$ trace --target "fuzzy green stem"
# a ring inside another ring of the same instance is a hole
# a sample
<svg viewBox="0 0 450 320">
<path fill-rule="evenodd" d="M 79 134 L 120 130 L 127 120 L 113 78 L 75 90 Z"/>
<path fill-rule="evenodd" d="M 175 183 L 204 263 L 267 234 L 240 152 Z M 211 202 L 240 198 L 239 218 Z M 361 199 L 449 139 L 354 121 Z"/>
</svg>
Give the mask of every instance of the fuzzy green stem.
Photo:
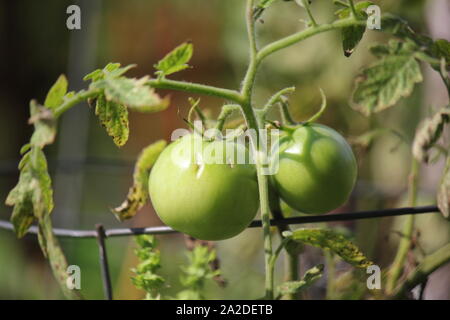
<svg viewBox="0 0 450 320">
<path fill-rule="evenodd" d="M 288 225 L 281 225 L 277 227 L 280 237 L 285 248 L 285 281 L 295 281 L 299 280 L 299 275 L 300 253 L 302 249 L 301 245 L 299 243 L 295 243 L 295 248 L 291 247 L 289 250 L 288 246 L 293 243 L 283 237 L 283 232 L 288 231 L 292 231 Z M 281 209 L 279 196 L 273 193 L 270 198 L 272 200 L 270 203 L 270 208 L 274 219 L 283 219 L 284 217 Z M 290 300 L 294 300 L 298 298 L 300 294 L 288 294 L 284 296 L 283 295 L 282 299 Z"/>
<path fill-rule="evenodd" d="M 223 128 L 226 120 L 233 112 L 240 109 L 240 107 L 241 106 L 232 104 L 230 105 L 225 105 L 223 106 L 219 115 L 217 119 L 217 122 L 214 128 L 221 132 Z"/>
<path fill-rule="evenodd" d="M 317 23 L 314 18 L 311 11 L 309 3 L 309 0 L 301 0 L 309 18 L 311 23 L 313 27 L 316 27 L 317 25 Z"/>
<path fill-rule="evenodd" d="M 241 106 L 248 128 L 256 131 L 256 136 L 251 136 L 251 142 L 256 160 L 256 167 L 258 184 L 260 201 L 260 209 L 264 241 L 265 265 L 266 274 L 265 281 L 265 298 L 270 300 L 274 298 L 274 287 L 273 272 L 271 272 L 272 248 L 272 243 L 270 231 L 270 212 L 269 203 L 268 180 L 266 175 L 264 175 L 263 168 L 262 156 L 259 145 L 259 135 L 260 121 L 256 117 L 252 104 L 252 90 L 257 69 L 257 50 L 255 34 L 255 28 L 253 14 L 254 0 L 247 0 L 246 15 L 246 20 L 248 36 L 250 47 L 250 62 L 242 85 L 241 94 L 243 98 L 243 102 Z"/>
<path fill-rule="evenodd" d="M 428 256 L 424 258 L 422 262 L 409 274 L 407 278 L 395 291 L 395 292 L 391 298 L 398 299 L 404 298 L 408 291 L 412 290 L 417 285 L 424 282 L 428 277 L 432 273 L 437 269 L 450 261 L 450 244 L 447 244 Z"/>
<path fill-rule="evenodd" d="M 404 264 L 406 260 L 409 251 L 411 247 L 412 238 L 414 227 L 415 215 L 409 215 L 406 219 L 405 223 L 403 227 L 401 238 L 395 259 L 390 269 L 387 281 L 387 285 L 386 289 L 388 293 L 392 292 L 396 286 L 398 280 L 402 274 L 404 269 Z M 418 160 L 413 157 L 411 169 L 409 179 L 409 204 L 412 208 L 416 205 L 417 199 L 417 194 L 419 174 L 420 164 Z"/>
<path fill-rule="evenodd" d="M 287 101 L 283 100 L 279 102 L 280 106 L 280 109 L 282 124 L 293 125 L 297 124 L 296 123 L 296 122 L 293 118 L 289 110 L 289 105 Z"/>
<path fill-rule="evenodd" d="M 286 97 L 284 95 L 293 93 L 295 91 L 295 87 L 289 87 L 281 90 L 272 96 L 270 98 L 267 102 L 265 106 L 263 107 L 261 112 L 265 113 L 264 114 L 264 115 L 268 113 L 273 106 L 280 102 L 285 101 L 286 101 Z"/>
<path fill-rule="evenodd" d="M 265 58 L 271 54 L 285 48 L 295 44 L 306 39 L 316 35 L 327 31 L 336 30 L 347 27 L 354 26 L 365 26 L 367 21 L 361 20 L 357 20 L 352 17 L 349 18 L 341 19 L 336 21 L 330 24 L 322 24 L 315 27 L 310 27 L 308 28 L 281 39 L 267 45 L 258 52 L 257 59 L 258 64 Z"/>
<path fill-rule="evenodd" d="M 352 15 L 356 20 L 358 17 L 358 15 L 355 7 L 354 2 L 353 0 L 349 0 L 349 4 L 352 14 Z"/>
<path fill-rule="evenodd" d="M 239 92 L 233 90 L 220 88 L 207 85 L 200 84 L 188 82 L 171 80 L 163 78 L 164 79 L 151 79 L 147 81 L 147 84 L 152 87 L 158 89 L 167 89 L 187 92 L 192 93 L 208 95 L 217 97 L 232 101 L 240 104 L 243 103 L 243 99 Z"/>
<path fill-rule="evenodd" d="M 333 299 L 334 296 L 335 286 L 336 265 L 333 253 L 326 250 L 325 253 L 324 251 L 326 261 L 327 269 L 327 282 L 326 295 L 326 299 L 329 300 Z"/>
<path fill-rule="evenodd" d="M 79 92 L 71 98 L 68 99 L 62 104 L 53 111 L 55 117 L 57 118 L 59 117 L 65 112 L 76 105 L 91 98 L 93 98 L 97 96 L 97 95 L 101 93 L 101 89 L 90 89 L 88 90 Z"/>
</svg>

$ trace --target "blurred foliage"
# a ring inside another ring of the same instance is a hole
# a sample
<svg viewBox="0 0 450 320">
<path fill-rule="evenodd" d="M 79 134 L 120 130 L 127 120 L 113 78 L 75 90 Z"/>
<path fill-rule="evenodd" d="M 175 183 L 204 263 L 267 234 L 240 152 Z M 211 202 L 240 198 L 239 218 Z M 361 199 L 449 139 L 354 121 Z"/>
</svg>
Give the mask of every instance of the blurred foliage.
<svg viewBox="0 0 450 320">
<path fill-rule="evenodd" d="M 140 77 L 154 72 L 153 64 L 180 43 L 190 39 L 197 49 L 190 62 L 193 67 L 176 74 L 174 78 L 235 88 L 239 86 L 248 57 L 246 32 L 243 17 L 244 0 L 132 0 L 126 1 L 110 0 L 102 2 L 97 32 L 89 34 L 97 44 L 96 66 L 102 66 L 108 61 L 116 61 L 124 65 L 135 63 L 139 66 L 129 72 L 131 77 Z M 367 47 L 375 41 L 385 42 L 387 38 L 379 33 L 367 32 L 350 58 L 343 56 L 340 33 L 323 34 L 279 53 L 265 61 L 258 76 L 255 101 L 262 103 L 275 91 L 292 86 L 297 88 L 291 99 L 291 106 L 295 120 L 305 120 L 315 113 L 320 104 L 319 87 L 326 92 L 329 107 L 320 121 L 351 137 L 356 137 L 369 130 L 380 126 L 394 129 L 411 142 L 420 118 L 428 114 L 424 84 L 419 84 L 411 97 L 402 100 L 395 108 L 384 111 L 368 120 L 350 108 L 348 101 L 353 89 L 353 80 L 362 68 L 375 60 Z M 27 124 L 29 99 L 37 98 L 42 102 L 50 86 L 61 73 L 68 75 L 69 48 L 74 31 L 65 29 L 66 9 L 71 1 L 49 0 L 44 7 L 38 2 L 20 0 L 12 1 L 0 1 L 0 41 L 5 49 L 0 51 L 0 71 L 3 75 L 0 86 L 0 134 L 3 138 L 0 147 L 0 197 L 4 199 L 17 180 L 16 166 L 20 148 L 29 138 L 32 129 Z M 187 94 L 160 91 L 162 95 L 171 94 L 171 108 L 155 115 L 131 114 L 130 119 L 130 136 L 127 144 L 119 151 L 94 117 L 90 118 L 87 147 L 88 158 L 106 160 L 105 164 L 92 161 L 89 165 L 74 165 L 70 160 L 61 165 L 55 164 L 58 146 L 52 146 L 48 152 L 50 174 L 54 175 L 57 168 L 68 174 L 84 175 L 80 212 L 71 228 L 92 229 L 95 223 L 102 223 L 107 227 L 160 225 L 150 206 L 144 206 L 138 215 L 125 224 L 120 224 L 107 210 L 118 203 L 130 184 L 133 168 L 129 165 L 144 146 L 159 139 L 167 139 L 173 130 L 182 126 L 189 107 Z M 366 148 L 356 148 L 360 172 L 354 196 L 343 210 L 361 210 L 400 206 L 406 190 L 410 159 L 410 147 L 393 135 L 382 135 Z M 54 299 L 62 297 L 47 265 L 40 254 L 37 242 L 30 236 L 20 243 L 9 231 L 0 231 L 0 299 Z M 206 283 L 203 294 L 209 298 L 224 299 L 246 299 L 259 297 L 263 284 L 263 262 L 260 230 L 251 229 L 234 238 L 218 243 L 217 254 L 221 261 L 222 274 L 228 281 L 228 287 L 220 288 L 213 283 Z M 332 223 L 356 238 L 355 242 L 368 258 L 383 267 L 391 261 L 398 239 L 397 234 L 402 218 Z M 67 255 L 68 263 L 80 266 L 82 274 L 82 292 L 86 298 L 103 298 L 96 242 L 91 239 L 62 239 L 61 243 Z M 304 11 L 292 2 L 278 1 L 258 21 L 259 42 L 263 44 L 303 28 Z M 115 298 L 141 298 L 129 281 L 132 275 L 130 268 L 138 264 L 132 253 L 132 239 L 107 239 Z M 161 276 L 174 285 L 162 288 L 164 296 L 174 296 L 181 290 L 179 265 L 186 261 L 183 240 L 180 236 L 160 236 Z M 384 10 L 399 14 L 418 32 L 429 33 L 425 13 L 431 0 L 381 0 L 376 2 Z M 438 215 L 424 215 L 417 218 L 420 234 L 417 249 L 430 252 L 450 239 L 450 230 Z M 349 299 L 362 297 L 361 282 L 350 282 L 348 266 L 337 264 L 336 298 Z M 440 172 L 425 166 L 426 178 L 421 188 L 424 200 L 421 204 L 431 204 Z M 314 1 L 311 6 L 320 22 L 331 21 L 336 8 L 331 1 Z M 302 262 L 303 270 L 323 262 L 323 257 L 315 249 L 305 252 Z M 217 115 L 221 100 L 202 96 L 202 105 Z M 311 298 L 324 298 L 324 278 L 315 283 L 318 288 L 310 292 Z M 8 219 L 12 211 L 0 202 L 0 219 Z M 56 206 L 54 215 L 60 214 Z"/>
</svg>

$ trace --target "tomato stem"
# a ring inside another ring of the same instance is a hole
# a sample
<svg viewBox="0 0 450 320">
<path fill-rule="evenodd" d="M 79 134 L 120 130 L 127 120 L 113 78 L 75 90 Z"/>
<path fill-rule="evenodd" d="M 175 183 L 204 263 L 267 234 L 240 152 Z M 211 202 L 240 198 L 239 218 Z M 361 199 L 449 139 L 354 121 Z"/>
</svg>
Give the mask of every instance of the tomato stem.
<svg viewBox="0 0 450 320">
<path fill-rule="evenodd" d="M 395 288 L 400 277 L 404 269 L 404 264 L 411 246 L 414 228 L 415 216 L 413 215 L 408 215 L 404 224 L 401 237 L 396 256 L 388 274 L 386 291 L 391 294 Z M 409 205 L 413 207 L 416 206 L 420 165 L 419 161 L 413 157 L 409 179 Z"/>
</svg>

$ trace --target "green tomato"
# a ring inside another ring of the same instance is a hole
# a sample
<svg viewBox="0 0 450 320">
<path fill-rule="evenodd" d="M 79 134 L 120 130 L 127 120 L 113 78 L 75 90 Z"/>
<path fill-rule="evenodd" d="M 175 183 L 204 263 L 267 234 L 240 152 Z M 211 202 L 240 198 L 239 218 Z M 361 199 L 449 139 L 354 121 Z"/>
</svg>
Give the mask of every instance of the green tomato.
<svg viewBox="0 0 450 320">
<path fill-rule="evenodd" d="M 272 183 L 282 200 L 291 207 L 303 213 L 325 213 L 337 208 L 346 202 L 355 184 L 357 175 L 357 164 L 351 148 L 344 138 L 334 130 L 326 126 L 318 124 L 306 124 L 297 128 L 292 132 L 280 139 L 278 154 L 278 162 L 279 168 L 271 178 Z M 276 158 L 274 158 L 272 165 L 276 164 Z"/>
<path fill-rule="evenodd" d="M 242 232 L 254 218 L 259 206 L 258 190 L 255 166 L 250 164 L 236 164 L 237 155 L 244 155 L 248 158 L 248 150 L 242 145 L 233 142 L 217 141 L 206 142 L 198 134 L 189 134 L 172 143 L 162 152 L 151 171 L 149 182 L 149 192 L 154 209 L 163 222 L 174 229 L 202 240 L 220 240 L 230 238 Z M 234 150 L 234 157 L 229 155 L 229 150 Z M 215 157 L 221 161 L 211 161 Z M 199 145 L 203 151 L 198 150 Z"/>
</svg>

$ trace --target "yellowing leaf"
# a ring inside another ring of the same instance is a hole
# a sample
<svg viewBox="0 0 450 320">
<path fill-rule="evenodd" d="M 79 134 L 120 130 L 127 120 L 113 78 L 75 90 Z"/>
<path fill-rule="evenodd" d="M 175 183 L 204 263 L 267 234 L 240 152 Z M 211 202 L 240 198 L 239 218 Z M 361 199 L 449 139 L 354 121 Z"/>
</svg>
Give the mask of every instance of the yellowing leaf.
<svg viewBox="0 0 450 320">
<path fill-rule="evenodd" d="M 330 250 L 341 257 L 345 261 L 354 266 L 360 268 L 365 268 L 372 264 L 355 245 L 341 234 L 329 229 L 324 229 L 312 228 L 310 229 L 298 229 L 292 232 L 286 232 L 285 236 L 293 240 L 302 242 L 302 243 Z"/>
<path fill-rule="evenodd" d="M 367 116 L 375 112 L 381 111 L 394 105 L 403 97 L 410 95 L 415 84 L 422 81 L 422 76 L 419 64 L 414 57 L 412 52 L 402 52 L 397 55 L 389 55 L 381 59 L 373 65 L 363 71 L 356 81 L 356 87 L 353 96 L 354 108 Z"/>
<path fill-rule="evenodd" d="M 42 148 L 46 145 L 52 144 L 54 142 L 56 134 L 56 121 L 53 114 L 51 110 L 43 106 L 38 105 L 36 101 L 32 100 L 30 103 L 30 112 L 31 116 L 29 120 L 29 124 L 34 124 L 35 129 L 30 140 L 30 144 L 37 147 Z"/>
<path fill-rule="evenodd" d="M 416 159 L 423 162 L 427 163 L 429 159 L 429 151 L 435 144 L 441 136 L 445 125 L 450 122 L 450 107 L 448 106 L 438 111 L 435 115 L 431 118 L 426 119 L 420 128 L 417 132 L 413 144 L 413 154 Z"/>
<path fill-rule="evenodd" d="M 157 112 L 165 109 L 168 107 L 169 103 L 168 99 L 162 99 L 155 93 L 153 89 L 145 85 L 146 77 L 138 80 L 134 79 L 106 77 L 105 79 L 96 81 L 91 84 L 91 87 L 95 89 L 103 89 L 107 100 L 124 105 L 137 111 L 144 112 Z"/>
<path fill-rule="evenodd" d="M 116 103 L 112 101 L 107 101 L 104 95 L 100 95 L 96 101 L 95 114 L 98 116 L 101 123 L 105 128 L 108 134 L 108 135 L 112 137 L 115 144 L 120 147 L 124 145 L 127 141 L 129 136 L 128 113 L 127 109 L 124 105 Z"/>
<path fill-rule="evenodd" d="M 148 182 L 150 169 L 154 164 L 162 151 L 163 151 L 167 144 L 164 140 L 160 140 L 146 147 L 139 156 L 134 169 L 133 181 L 133 185 L 129 190 L 126 200 L 118 207 L 111 210 L 121 222 L 122 221 L 133 217 L 142 206 L 144 206 L 148 199 Z"/>
<path fill-rule="evenodd" d="M 41 149 L 37 147 L 33 147 L 29 152 L 24 155 L 20 165 L 21 170 L 18 183 L 10 192 L 6 200 L 6 204 L 10 206 L 14 206 L 11 220 L 15 228 L 16 233 L 19 238 L 25 234 L 35 218 L 40 218 L 50 214 L 53 208 L 53 194 L 50 177 L 48 173 L 47 162 L 44 154 Z"/>
<path fill-rule="evenodd" d="M 308 270 L 305 273 L 302 280 L 296 281 L 288 281 L 283 283 L 278 287 L 278 291 L 280 296 L 282 295 L 295 294 L 304 290 L 311 286 L 315 282 L 322 277 L 322 273 L 325 265 L 320 264 Z"/>
</svg>

